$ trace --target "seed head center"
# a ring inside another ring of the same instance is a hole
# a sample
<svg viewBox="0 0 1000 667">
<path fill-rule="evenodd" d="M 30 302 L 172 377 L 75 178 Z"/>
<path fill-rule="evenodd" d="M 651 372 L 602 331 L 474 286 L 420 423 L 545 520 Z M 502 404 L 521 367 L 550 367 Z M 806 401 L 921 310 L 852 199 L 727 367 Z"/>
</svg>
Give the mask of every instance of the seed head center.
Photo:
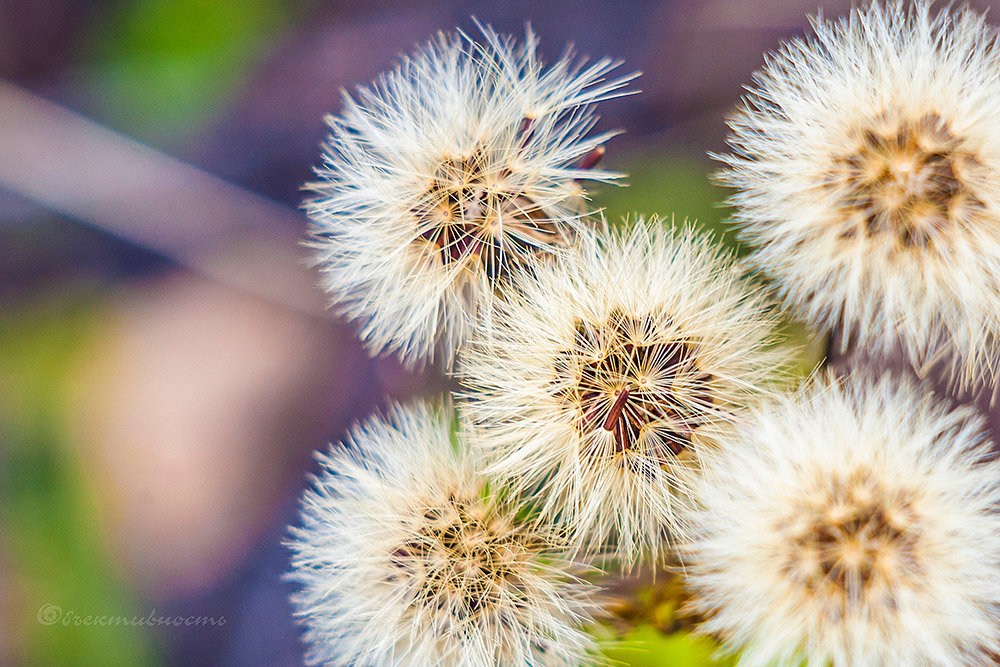
<svg viewBox="0 0 1000 667">
<path fill-rule="evenodd" d="M 423 244 L 430 243 L 444 266 L 462 263 L 482 266 L 491 278 L 507 273 L 511 264 L 553 245 L 565 245 L 567 231 L 561 228 L 558 218 L 539 203 L 517 177 L 512 158 L 480 146 L 466 157 L 445 159 L 437 168 L 426 191 L 412 210 L 417 224 L 417 241 Z"/>
<path fill-rule="evenodd" d="M 576 427 L 586 442 L 603 435 L 612 435 L 616 451 L 621 454 L 635 450 L 651 451 L 665 462 L 690 446 L 692 434 L 703 422 L 704 416 L 696 407 L 708 407 L 713 401 L 709 384 L 711 376 L 697 370 L 694 346 L 683 341 L 657 336 L 653 316 L 634 317 L 615 310 L 603 324 L 596 326 L 577 321 L 574 346 L 560 355 L 556 374 L 570 379 L 569 387 L 559 390 L 559 397 L 577 412 Z"/>
<path fill-rule="evenodd" d="M 478 498 L 462 499 L 453 494 L 446 502 L 429 505 L 408 527 L 410 535 L 392 553 L 390 562 L 396 572 L 395 577 L 405 577 L 413 584 L 413 606 L 438 609 L 449 608 L 464 617 L 486 612 L 502 603 L 505 589 L 519 586 L 519 573 L 536 536 L 515 526 L 512 518 L 490 510 L 484 501 Z"/>
<path fill-rule="evenodd" d="M 983 203 L 975 196 L 973 182 L 982 167 L 973 154 L 964 148 L 964 141 L 952 134 L 944 120 L 938 114 L 926 114 L 918 118 L 891 122 L 887 113 L 871 121 L 871 125 L 856 132 L 856 148 L 850 153 L 836 158 L 829 183 L 834 189 L 843 215 L 840 238 L 844 240 L 888 241 L 896 248 L 930 247 L 940 238 L 983 208 Z"/>
<path fill-rule="evenodd" d="M 846 477 L 833 480 L 823 493 L 814 495 L 812 501 L 795 507 L 795 512 L 778 528 L 787 534 L 789 550 L 785 566 L 790 576 L 809 592 L 825 602 L 830 613 L 840 615 L 865 605 L 894 604 L 897 583 L 921 569 L 918 556 L 919 524 L 908 493 L 883 487 L 867 472 L 857 471 Z"/>
</svg>

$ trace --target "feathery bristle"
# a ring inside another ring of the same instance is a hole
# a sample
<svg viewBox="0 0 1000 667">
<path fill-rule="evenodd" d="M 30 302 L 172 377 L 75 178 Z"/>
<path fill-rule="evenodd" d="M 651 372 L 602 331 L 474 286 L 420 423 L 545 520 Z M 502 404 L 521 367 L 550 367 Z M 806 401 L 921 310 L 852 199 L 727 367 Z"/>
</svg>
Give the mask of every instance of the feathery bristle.
<svg viewBox="0 0 1000 667">
<path fill-rule="evenodd" d="M 985 374 L 991 382 L 997 368 L 1000 327 L 1000 186 L 1000 59 L 995 30 L 970 9 L 944 10 L 933 16 L 928 1 L 910 4 L 893 3 L 854 10 L 848 19 L 815 22 L 816 38 L 789 42 L 756 75 L 757 83 L 730 124 L 732 154 L 722 158 L 728 165 L 719 179 L 738 190 L 731 198 L 743 238 L 755 247 L 749 259 L 773 280 L 785 303 L 816 328 L 843 327 L 843 343 L 888 350 L 899 345 L 920 371 L 944 358 L 961 386 Z"/>
<path fill-rule="evenodd" d="M 719 635 L 746 665 L 964 665 L 987 664 L 1000 646 L 1000 463 L 990 459 L 980 420 L 968 409 L 949 410 L 916 385 L 887 379 L 876 382 L 857 376 L 842 386 L 828 375 L 794 393 L 752 411 L 730 449 L 707 457 L 694 493 L 703 507 L 692 513 L 693 538 L 681 548 L 696 608 L 708 617 L 703 630 Z"/>
<path fill-rule="evenodd" d="M 767 348 L 773 341 L 772 319 L 765 301 L 740 276 L 735 263 L 690 229 L 675 232 L 656 220 L 638 220 L 619 233 L 606 228 L 582 235 L 572 252 L 516 281 L 517 298 L 497 305 L 493 318 L 480 328 L 460 367 L 470 417 L 483 432 L 478 441 L 494 473 L 523 491 L 541 487 L 542 515 L 562 520 L 572 530 L 578 547 L 597 552 L 608 546 L 628 568 L 644 557 L 662 558 L 668 530 L 677 529 L 676 510 L 701 448 L 713 445 L 745 403 L 766 394 L 782 363 L 782 351 Z"/>
<path fill-rule="evenodd" d="M 564 558 L 565 540 L 550 530 L 523 520 L 519 506 L 487 493 L 487 479 L 478 476 L 463 444 L 456 449 L 451 440 L 452 417 L 449 410 L 419 404 L 392 408 L 386 418 L 375 417 L 355 428 L 346 446 L 320 458 L 324 470 L 303 500 L 301 527 L 293 528 L 293 580 L 300 586 L 292 601 L 304 625 L 310 664 L 487 666 L 492 665 L 575 665 L 593 662 L 593 642 L 581 628 L 592 620 L 592 587 L 571 573 L 581 568 Z"/>
<path fill-rule="evenodd" d="M 480 310 L 491 300 L 498 285 L 512 270 L 537 258 L 561 252 L 572 240 L 590 210 L 582 180 L 613 182 L 620 174 L 594 168 L 611 133 L 587 136 L 596 121 L 591 105 L 620 94 L 631 77 L 605 78 L 618 65 L 607 58 L 588 64 L 568 54 L 547 68 L 538 61 L 536 37 L 529 28 L 521 45 L 481 25 L 484 43 L 476 43 L 464 34 L 442 34 L 370 87 L 360 88 L 356 97 L 345 95 L 341 115 L 327 118 L 332 131 L 324 149 L 324 165 L 317 170 L 318 180 L 308 185 L 315 195 L 305 204 L 313 225 L 313 246 L 324 273 L 324 284 L 341 313 L 361 323 L 361 335 L 372 353 L 393 349 L 408 366 L 422 364 L 442 353 L 448 366 Z"/>
</svg>

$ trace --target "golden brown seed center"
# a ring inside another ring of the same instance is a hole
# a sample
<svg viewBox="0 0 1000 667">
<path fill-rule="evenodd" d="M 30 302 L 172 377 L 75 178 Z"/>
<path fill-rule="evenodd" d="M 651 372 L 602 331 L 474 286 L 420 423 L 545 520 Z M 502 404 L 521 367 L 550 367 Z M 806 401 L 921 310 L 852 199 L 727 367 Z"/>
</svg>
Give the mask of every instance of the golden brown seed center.
<svg viewBox="0 0 1000 667">
<path fill-rule="evenodd" d="M 982 167 L 975 156 L 963 148 L 965 142 L 951 133 L 943 119 L 935 114 L 927 114 L 916 119 L 890 123 L 887 114 L 873 122 L 871 127 L 858 132 L 856 148 L 850 153 L 835 160 L 836 167 L 829 182 L 836 191 L 844 217 L 841 239 L 883 239 L 905 248 L 932 246 L 941 234 L 968 220 L 984 207 L 975 194 L 972 185 Z"/>
<path fill-rule="evenodd" d="M 917 550 L 920 533 L 918 517 L 905 490 L 892 491 L 881 485 L 867 472 L 860 470 L 846 477 L 830 480 L 827 488 L 808 502 L 796 505 L 794 514 L 778 528 L 788 536 L 789 551 L 785 565 L 787 573 L 808 592 L 824 602 L 828 613 L 839 616 L 865 606 L 895 604 L 898 583 L 903 576 L 913 576 L 922 570 Z"/>
<path fill-rule="evenodd" d="M 666 339 L 655 331 L 655 319 L 649 316 L 636 318 L 615 310 L 604 324 L 592 326 L 582 321 L 577 322 L 574 347 L 559 356 L 557 376 L 571 379 L 569 387 L 558 392 L 561 399 L 577 409 L 577 427 L 586 440 L 592 441 L 603 432 L 612 436 L 618 453 L 623 454 L 631 450 L 647 451 L 665 463 L 691 445 L 692 432 L 706 421 L 706 413 L 712 406 L 711 375 L 698 370 L 694 347 L 685 341 Z"/>
<path fill-rule="evenodd" d="M 446 160 L 438 167 L 427 192 L 413 211 L 417 219 L 419 238 L 434 245 L 444 266 L 477 259 L 490 277 L 496 277 L 508 271 L 511 263 L 553 245 L 566 245 L 570 240 L 567 228 L 557 222 L 558 218 L 530 195 L 515 176 L 513 168 L 481 145 L 466 157 Z M 522 147 L 531 139 L 532 122 L 526 118 L 518 131 L 518 144 Z"/>
<path fill-rule="evenodd" d="M 390 562 L 399 572 L 398 576 L 407 576 L 414 582 L 416 594 L 412 604 L 419 607 L 448 608 L 458 616 L 466 617 L 489 611 L 508 599 L 519 586 L 519 573 L 523 572 L 528 555 L 537 545 L 540 538 L 514 522 L 513 518 L 497 514 L 478 498 L 461 499 L 452 494 L 446 502 L 429 506 L 413 523 L 411 537 L 394 549 Z"/>
</svg>

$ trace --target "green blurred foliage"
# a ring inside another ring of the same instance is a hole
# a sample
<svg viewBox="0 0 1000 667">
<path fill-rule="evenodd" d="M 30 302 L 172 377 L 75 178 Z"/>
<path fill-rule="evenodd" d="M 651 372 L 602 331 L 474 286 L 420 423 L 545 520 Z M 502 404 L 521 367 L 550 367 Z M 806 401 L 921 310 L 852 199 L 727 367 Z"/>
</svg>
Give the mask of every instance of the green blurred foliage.
<svg viewBox="0 0 1000 667">
<path fill-rule="evenodd" d="M 126 132 L 155 143 L 169 142 L 186 134 L 213 115 L 250 76 L 263 51 L 277 42 L 293 17 L 295 8 L 280 0 L 250 0 L 246 2 L 219 2 L 215 0 L 132 0 L 112 5 L 93 29 L 84 59 L 89 93 L 98 99 L 105 121 Z"/>
<path fill-rule="evenodd" d="M 606 626 L 594 630 L 594 634 L 603 650 L 603 655 L 614 663 L 647 667 L 731 665 L 733 661 L 729 658 L 715 658 L 721 653 L 719 645 L 710 637 L 699 635 L 695 631 L 704 618 L 690 605 L 691 595 L 685 585 L 683 571 L 679 568 L 658 571 L 653 577 L 648 572 L 622 577 L 613 575 L 601 582 L 603 589 L 603 607 L 610 620 Z"/>
<path fill-rule="evenodd" d="M 664 635 L 651 625 L 641 625 L 634 629 L 621 640 L 604 649 L 603 654 L 608 660 L 633 667 L 727 667 L 735 664 L 734 659 L 726 657 L 714 658 L 718 651 L 719 646 L 708 637 L 681 632 L 668 635 Z"/>
<path fill-rule="evenodd" d="M 156 650 L 146 628 L 64 624 L 43 625 L 39 620 L 44 605 L 57 605 L 64 615 L 142 617 L 147 615 L 118 576 L 98 525 L 91 480 L 85 479 L 67 429 L 70 396 L 78 389 L 72 386 L 73 369 L 93 343 L 101 320 L 94 302 L 73 293 L 20 310 L 0 311 L 0 435 L 4 444 L 0 469 L 0 520 L 4 551 L 11 567 L 10 575 L 16 594 L 13 622 L 18 648 L 26 665 L 158 665 Z"/>
<path fill-rule="evenodd" d="M 609 220 L 616 223 L 624 217 L 655 216 L 678 225 L 688 221 L 716 238 L 725 246 L 738 251 L 734 230 L 723 221 L 729 216 L 731 209 L 721 204 L 729 192 L 710 181 L 710 173 L 714 166 L 706 160 L 697 160 L 687 155 L 675 154 L 648 157 L 613 167 L 627 174 L 624 187 L 601 186 L 594 199 L 596 204 L 604 208 Z"/>
</svg>

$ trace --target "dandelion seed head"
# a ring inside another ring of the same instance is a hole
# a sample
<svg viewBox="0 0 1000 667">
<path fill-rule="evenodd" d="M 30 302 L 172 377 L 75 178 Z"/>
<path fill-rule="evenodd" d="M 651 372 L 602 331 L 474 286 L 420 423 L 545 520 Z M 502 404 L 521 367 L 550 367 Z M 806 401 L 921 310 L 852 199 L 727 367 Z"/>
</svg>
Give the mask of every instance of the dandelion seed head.
<svg viewBox="0 0 1000 667">
<path fill-rule="evenodd" d="M 522 43 L 501 36 L 486 26 L 480 44 L 463 34 L 442 34 L 355 96 L 345 95 L 341 114 L 327 118 L 331 130 L 306 209 L 313 223 L 313 246 L 323 271 L 323 282 L 341 313 L 361 323 L 361 335 L 371 351 L 395 350 L 407 365 L 421 364 L 442 353 L 448 366 L 482 307 L 488 306 L 500 281 L 516 268 L 564 250 L 591 211 L 583 181 L 614 182 L 621 174 L 594 168 L 611 133 L 588 135 L 595 122 L 593 104 L 620 94 L 631 77 L 607 78 L 617 64 L 605 58 L 589 64 L 568 53 L 548 67 L 540 63 L 535 35 L 529 28 Z"/>
<path fill-rule="evenodd" d="M 751 412 L 731 449 L 708 456 L 694 492 L 703 506 L 692 513 L 693 539 L 682 546 L 695 607 L 709 618 L 702 628 L 721 637 L 731 651 L 741 651 L 741 664 L 926 665 L 983 665 L 1000 642 L 1000 536 L 998 464 L 985 462 L 989 450 L 980 421 L 969 409 L 947 410 L 912 383 L 854 378 L 843 384 L 823 376 L 807 387 Z"/>
<path fill-rule="evenodd" d="M 784 302 L 817 328 L 843 326 L 846 342 L 885 349 L 899 344 L 920 369 L 944 357 L 952 357 L 951 370 L 964 385 L 979 373 L 996 371 L 995 344 L 1000 324 L 996 295 L 1000 286 L 1000 137 L 994 118 L 1000 110 L 1000 57 L 994 30 L 969 8 L 932 14 L 928 2 L 893 3 L 854 10 L 847 19 L 815 22 L 816 37 L 788 42 L 756 75 L 756 85 L 730 123 L 732 154 L 722 157 L 728 165 L 719 179 L 738 190 L 731 198 L 743 238 L 755 247 L 750 261 L 773 278 Z"/>
<path fill-rule="evenodd" d="M 469 401 L 467 413 L 483 433 L 476 441 L 490 463 L 490 470 L 522 490 L 540 489 L 544 515 L 562 520 L 574 533 L 577 547 L 595 552 L 608 547 L 629 568 L 645 557 L 661 558 L 669 530 L 678 528 L 676 506 L 684 501 L 685 478 L 697 468 L 697 451 L 717 440 L 743 404 L 765 394 L 781 363 L 781 353 L 766 347 L 772 340 L 772 321 L 765 302 L 742 279 L 736 265 L 691 229 L 675 232 L 658 221 L 637 220 L 622 231 L 602 230 L 582 235 L 573 252 L 514 283 L 519 298 L 497 305 L 493 319 L 482 324 L 460 368 Z"/>
<path fill-rule="evenodd" d="M 445 410 L 420 404 L 392 409 L 387 418 L 376 417 L 355 428 L 347 447 L 322 458 L 323 472 L 303 500 L 302 525 L 294 530 L 292 579 L 300 586 L 292 601 L 305 625 L 311 664 L 406 665 L 575 665 L 592 663 L 593 643 L 582 628 L 592 617 L 591 587 L 571 573 L 577 567 L 563 557 L 565 541 L 553 532 L 525 520 L 516 505 L 490 494 L 461 446 L 456 450 L 451 441 L 451 415 Z"/>
</svg>

